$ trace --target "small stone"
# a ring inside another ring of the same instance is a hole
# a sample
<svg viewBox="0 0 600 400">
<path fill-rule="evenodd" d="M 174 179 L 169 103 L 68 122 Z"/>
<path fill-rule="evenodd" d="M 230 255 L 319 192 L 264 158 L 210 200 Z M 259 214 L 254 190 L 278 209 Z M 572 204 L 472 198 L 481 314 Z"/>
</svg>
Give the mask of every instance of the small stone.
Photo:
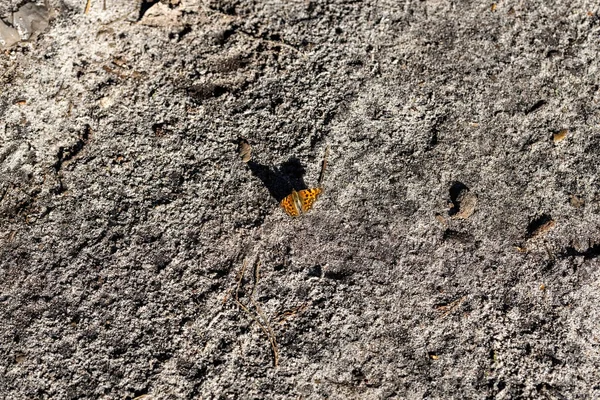
<svg viewBox="0 0 600 400">
<path fill-rule="evenodd" d="M 547 216 L 542 217 L 537 219 L 531 223 L 528 228 L 529 233 L 528 238 L 531 239 L 535 239 L 546 235 L 551 229 L 555 227 L 556 223 L 551 217 Z"/>
<path fill-rule="evenodd" d="M 451 218 L 458 219 L 466 219 L 470 217 L 474 213 L 477 203 L 478 197 L 473 193 L 472 193 L 467 189 L 463 189 L 459 194 L 456 199 L 456 203 L 458 204 L 458 210 Z"/>
<path fill-rule="evenodd" d="M 99 101 L 99 104 L 102 109 L 106 109 L 110 107 L 114 104 L 114 100 L 113 98 L 109 96 L 104 96 L 106 97 L 102 97 Z"/>
<path fill-rule="evenodd" d="M 438 222 L 444 227 L 447 227 L 448 224 L 446 219 L 441 215 L 440 214 L 436 214 L 435 217 Z"/>
<path fill-rule="evenodd" d="M 585 204 L 585 200 L 582 199 L 582 198 L 575 195 L 571 195 L 569 201 L 571 206 L 575 208 L 580 208 L 584 206 Z"/>
<path fill-rule="evenodd" d="M 155 27 L 176 27 L 182 25 L 181 10 L 177 9 L 171 9 L 168 5 L 161 2 L 157 2 L 149 8 L 144 14 L 139 23 L 143 25 Z"/>
<path fill-rule="evenodd" d="M 15 355 L 15 362 L 19 364 L 24 363 L 27 359 L 25 354 L 20 352 Z"/>
<path fill-rule="evenodd" d="M 240 158 L 241 156 L 242 161 L 246 163 L 250 161 L 251 157 L 251 147 L 247 140 L 243 139 L 241 139 L 238 145 L 238 151 Z"/>
<path fill-rule="evenodd" d="M 20 41 L 20 37 L 17 30 L 7 25 L 0 19 L 0 48 L 2 49 L 7 48 L 11 46 Z"/>
<path fill-rule="evenodd" d="M 50 11 L 45 7 L 32 2 L 22 5 L 17 12 L 13 14 L 13 24 L 19 33 L 21 40 L 29 40 L 35 38 L 40 33 L 46 30 L 49 25 Z"/>
<path fill-rule="evenodd" d="M 567 129 L 563 129 L 553 135 L 553 139 L 554 143 L 558 143 L 565 139 L 568 133 L 568 131 Z"/>
</svg>

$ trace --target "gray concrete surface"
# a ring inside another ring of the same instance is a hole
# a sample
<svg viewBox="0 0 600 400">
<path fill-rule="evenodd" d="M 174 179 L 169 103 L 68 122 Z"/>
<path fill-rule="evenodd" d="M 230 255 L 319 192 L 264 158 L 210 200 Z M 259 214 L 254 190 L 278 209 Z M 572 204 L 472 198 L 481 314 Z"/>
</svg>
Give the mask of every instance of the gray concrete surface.
<svg viewBox="0 0 600 400">
<path fill-rule="evenodd" d="M 55 15 L 47 30 L 31 41 L 18 43 L 0 54 L 0 398 L 14 399 L 600 399 L 600 297 L 599 90 L 600 8 L 593 1 L 341 1 L 228 1 L 172 0 L 154 4 L 93 0 L 86 15 L 84 0 L 49 1 Z M 277 204 L 287 190 L 313 187 L 317 183 L 323 152 L 331 146 L 323 193 L 308 214 L 291 220 Z M 243 164 L 236 150 L 240 137 L 252 145 L 253 163 Z M 0 3 L 2 19 L 22 4 L 14 1 Z"/>
</svg>

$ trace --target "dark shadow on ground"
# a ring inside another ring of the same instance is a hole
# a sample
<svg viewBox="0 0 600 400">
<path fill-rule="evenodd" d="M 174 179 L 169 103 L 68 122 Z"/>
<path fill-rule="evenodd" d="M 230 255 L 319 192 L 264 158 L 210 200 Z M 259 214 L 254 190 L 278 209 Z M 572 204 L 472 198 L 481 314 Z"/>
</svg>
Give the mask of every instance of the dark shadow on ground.
<svg viewBox="0 0 600 400">
<path fill-rule="evenodd" d="M 260 179 L 278 203 L 284 198 L 292 192 L 292 189 L 298 190 L 308 189 L 303 178 L 306 172 L 305 169 L 297 158 L 291 158 L 279 166 L 272 167 L 252 161 L 246 162 L 252 173 L 252 174 Z"/>
</svg>

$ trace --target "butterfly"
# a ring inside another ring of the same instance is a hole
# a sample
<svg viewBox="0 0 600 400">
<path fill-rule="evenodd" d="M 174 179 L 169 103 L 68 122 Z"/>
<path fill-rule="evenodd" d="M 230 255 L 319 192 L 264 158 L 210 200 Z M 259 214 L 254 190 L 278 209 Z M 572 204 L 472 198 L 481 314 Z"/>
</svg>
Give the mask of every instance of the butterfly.
<svg viewBox="0 0 600 400">
<path fill-rule="evenodd" d="M 297 217 L 301 214 L 305 213 L 311 209 L 314 203 L 323 190 L 318 187 L 315 188 L 299 190 L 300 191 L 292 190 L 292 193 L 285 197 L 281 202 L 281 206 L 288 215 L 292 217 Z"/>
</svg>

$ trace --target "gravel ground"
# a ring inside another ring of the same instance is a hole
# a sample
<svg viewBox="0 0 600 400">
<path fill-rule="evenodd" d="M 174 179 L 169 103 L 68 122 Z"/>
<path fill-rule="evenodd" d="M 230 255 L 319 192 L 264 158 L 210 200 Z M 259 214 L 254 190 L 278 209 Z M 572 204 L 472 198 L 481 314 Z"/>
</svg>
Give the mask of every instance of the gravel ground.
<svg viewBox="0 0 600 400">
<path fill-rule="evenodd" d="M 600 399 L 600 192 L 598 176 L 600 157 L 600 11 L 597 2 L 587 1 L 346 1 L 161 0 L 144 3 L 92 0 L 87 14 L 85 0 L 49 0 L 50 25 L 36 36 L 1 51 L 0 62 L 0 399 Z M 277 204 L 292 191 L 318 187 L 325 148 L 330 147 L 320 195 L 308 213 L 292 219 Z M 0 1 L 0 17 L 6 21 L 24 2 Z M 253 159 L 242 162 L 237 146 L 246 139 Z"/>
</svg>

